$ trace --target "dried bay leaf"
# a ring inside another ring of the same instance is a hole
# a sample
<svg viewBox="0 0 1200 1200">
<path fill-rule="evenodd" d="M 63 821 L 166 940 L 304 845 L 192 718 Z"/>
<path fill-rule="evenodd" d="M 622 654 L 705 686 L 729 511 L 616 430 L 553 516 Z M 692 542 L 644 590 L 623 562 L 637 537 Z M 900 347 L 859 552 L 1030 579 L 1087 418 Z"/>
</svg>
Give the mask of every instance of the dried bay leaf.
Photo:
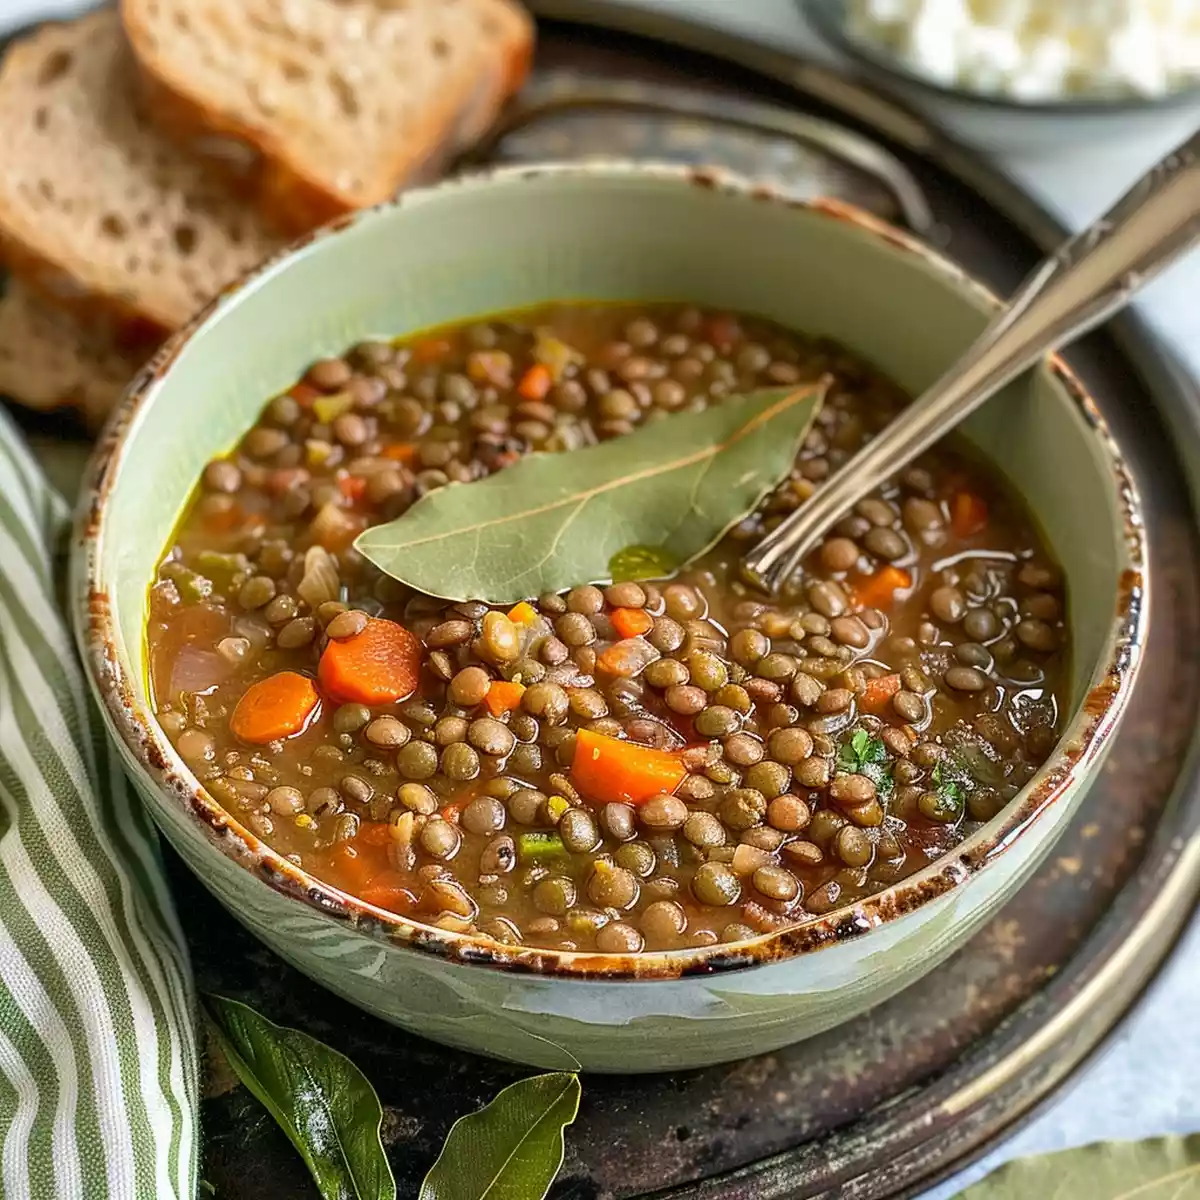
<svg viewBox="0 0 1200 1200">
<path fill-rule="evenodd" d="M 959 1194 L 956 1200 L 1074 1200 L 1085 1197 L 1089 1200 L 1200 1200 L 1200 1134 L 1142 1140 L 1097 1143 L 1061 1152 L 1027 1157 L 1010 1162 Z"/>
<path fill-rule="evenodd" d="M 440 1156 L 424 1180 L 417 1200 L 542 1200 L 558 1173 L 564 1156 L 564 1130 L 576 1117 L 581 1094 L 578 1077 L 572 1073 L 556 1072 L 530 1077 L 504 1088 L 485 1108 L 459 1119 L 450 1130 Z"/>
<path fill-rule="evenodd" d="M 629 547 L 650 550 L 681 566 L 713 546 L 727 530 L 747 515 L 787 474 L 824 395 L 824 384 L 762 391 L 730 399 L 699 412 L 673 416 L 597 446 L 559 454 L 534 454 L 480 482 L 448 485 L 424 496 L 397 520 L 364 531 L 355 542 L 357 549 L 384 572 L 420 591 L 442 598 L 503 604 L 588 583 L 609 581 L 611 560 Z"/>
<path fill-rule="evenodd" d="M 374 1090 L 355 1064 L 343 1055 L 299 1030 L 277 1025 L 244 1004 L 221 996 L 207 995 L 204 1004 L 219 1043 L 233 1072 L 274 1118 L 302 1156 L 324 1200 L 396 1200 L 396 1185 L 381 1142 L 382 1107 Z"/>
</svg>

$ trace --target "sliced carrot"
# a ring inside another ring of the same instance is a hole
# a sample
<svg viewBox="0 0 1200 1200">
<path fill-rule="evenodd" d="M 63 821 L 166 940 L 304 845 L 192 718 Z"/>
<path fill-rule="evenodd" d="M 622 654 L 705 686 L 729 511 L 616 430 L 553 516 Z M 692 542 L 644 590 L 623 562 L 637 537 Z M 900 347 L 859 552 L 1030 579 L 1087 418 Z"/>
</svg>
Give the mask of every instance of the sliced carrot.
<svg viewBox="0 0 1200 1200">
<path fill-rule="evenodd" d="M 416 896 L 405 884 L 405 876 L 394 870 L 388 869 L 381 872 L 358 892 L 360 898 L 366 903 L 395 912 L 408 912 L 416 905 Z"/>
<path fill-rule="evenodd" d="M 530 625 L 538 620 L 538 611 L 528 602 L 522 601 L 513 607 L 507 614 L 510 620 L 521 625 Z"/>
<path fill-rule="evenodd" d="M 253 744 L 264 744 L 300 733 L 308 726 L 319 705 L 319 697 L 311 679 L 291 671 L 282 671 L 251 686 L 239 701 L 230 720 L 230 730 L 242 741 Z"/>
<path fill-rule="evenodd" d="M 400 624 L 373 617 L 359 634 L 344 640 L 331 640 L 320 657 L 318 679 L 325 694 L 334 702 L 379 705 L 406 699 L 414 693 L 419 680 L 422 650 L 420 640 Z"/>
<path fill-rule="evenodd" d="M 359 843 L 374 846 L 388 846 L 393 840 L 390 828 L 389 822 L 367 822 L 361 823 L 354 840 Z"/>
<path fill-rule="evenodd" d="M 899 674 L 890 674 L 869 680 L 864 691 L 858 700 L 860 710 L 877 715 L 882 713 L 895 694 L 901 690 L 901 678 Z"/>
<path fill-rule="evenodd" d="M 522 398 L 532 401 L 540 401 L 547 396 L 553 384 L 551 372 L 545 364 L 536 363 L 526 371 L 518 383 L 517 392 Z"/>
<path fill-rule="evenodd" d="M 297 401 L 302 407 L 307 408 L 311 406 L 315 400 L 324 394 L 321 390 L 306 382 L 299 382 L 291 387 L 287 394 Z"/>
<path fill-rule="evenodd" d="M 526 689 L 522 684 L 503 680 L 493 680 L 490 685 L 484 698 L 484 703 L 494 717 L 513 710 L 520 706 L 522 696 Z"/>
<path fill-rule="evenodd" d="M 954 496 L 951 505 L 951 519 L 952 531 L 957 537 L 966 538 L 977 535 L 986 527 L 988 520 L 988 509 L 985 501 L 973 493 L 959 490 Z"/>
<path fill-rule="evenodd" d="M 354 476 L 344 476 L 337 480 L 338 490 L 349 500 L 354 503 L 360 502 L 366 494 L 367 482 L 365 478 Z"/>
<path fill-rule="evenodd" d="M 653 619 L 644 609 L 636 608 L 618 608 L 611 611 L 610 618 L 614 627 L 622 638 L 636 637 L 646 633 L 653 627 Z"/>
<path fill-rule="evenodd" d="M 640 804 L 662 793 L 673 793 L 687 774 L 679 755 L 600 734 L 581 728 L 576 735 L 575 754 L 571 770 L 571 782 L 587 797 L 599 803 L 618 802 Z"/>
<path fill-rule="evenodd" d="M 343 842 L 333 850 L 330 857 L 334 884 L 344 890 L 357 894 L 377 875 L 386 867 L 385 851 L 368 845 L 356 846 Z"/>
<path fill-rule="evenodd" d="M 415 462 L 419 451 L 418 446 L 412 443 L 394 443 L 384 447 L 381 453 L 383 457 L 392 461 L 398 461 L 405 465 L 410 465 Z"/>
<path fill-rule="evenodd" d="M 432 337 L 420 340 L 411 346 L 411 358 L 418 363 L 434 363 L 442 360 L 448 355 L 452 347 L 450 342 L 446 338 Z"/>
<path fill-rule="evenodd" d="M 600 671 L 624 678 L 632 678 L 637 675 L 652 661 L 659 655 L 642 637 L 622 638 L 605 649 L 597 657 L 597 666 Z"/>
<path fill-rule="evenodd" d="M 860 607 L 870 607 L 883 610 L 889 608 L 893 602 L 895 591 L 908 589 L 912 583 L 912 578 L 909 572 L 893 565 L 886 565 L 872 575 L 853 584 L 853 594 Z"/>
</svg>

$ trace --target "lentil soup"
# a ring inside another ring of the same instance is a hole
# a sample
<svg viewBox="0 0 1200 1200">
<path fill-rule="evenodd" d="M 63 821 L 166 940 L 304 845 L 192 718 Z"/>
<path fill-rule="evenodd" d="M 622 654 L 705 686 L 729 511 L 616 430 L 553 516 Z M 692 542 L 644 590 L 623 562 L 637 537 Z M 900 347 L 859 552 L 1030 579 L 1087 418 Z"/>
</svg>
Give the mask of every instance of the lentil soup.
<svg viewBox="0 0 1200 1200">
<path fill-rule="evenodd" d="M 1062 579 L 1021 502 L 998 473 L 951 438 L 860 504 L 835 527 L 778 597 L 768 601 L 739 582 L 740 549 L 804 500 L 908 400 L 899 388 L 836 346 L 790 333 L 764 320 L 676 305 L 559 304 L 354 347 L 344 357 L 314 362 L 301 382 L 272 400 L 230 456 L 210 462 L 151 588 L 148 648 L 158 720 L 211 794 L 257 835 L 319 877 L 376 905 L 439 927 L 560 950 L 623 952 L 740 942 L 880 890 L 943 854 L 1011 800 L 1056 743 L 1068 648 Z M 499 609 L 422 597 L 383 575 L 351 548 L 364 527 L 397 517 L 422 493 L 498 471 L 528 451 L 568 451 L 740 392 L 828 376 L 835 381 L 788 478 L 708 555 L 667 580 L 588 585 Z"/>
</svg>

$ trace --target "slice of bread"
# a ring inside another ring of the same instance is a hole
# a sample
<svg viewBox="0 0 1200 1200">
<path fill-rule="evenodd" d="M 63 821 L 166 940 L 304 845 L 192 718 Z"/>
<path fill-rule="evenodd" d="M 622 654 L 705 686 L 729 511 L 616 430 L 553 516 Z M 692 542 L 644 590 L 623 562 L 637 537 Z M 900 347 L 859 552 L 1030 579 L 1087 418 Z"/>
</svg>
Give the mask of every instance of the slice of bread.
<svg viewBox="0 0 1200 1200">
<path fill-rule="evenodd" d="M 480 136 L 528 73 L 533 43 L 533 23 L 512 0 L 121 0 L 122 19 L 143 71 L 147 112 L 182 146 L 235 172 L 271 221 L 292 232 L 304 231 L 337 215 L 386 200 L 402 186 L 433 178 L 452 156 Z"/>
<path fill-rule="evenodd" d="M 65 408 L 78 410 L 89 427 L 98 429 L 120 398 L 142 362 L 139 356 L 120 352 L 103 335 L 89 336 L 66 315 L 50 306 L 16 282 L 11 280 L 0 302 L 0 392 L 29 408 L 44 411 Z"/>
<path fill-rule="evenodd" d="M 103 9 L 70 23 L 46 25 L 12 46 L 0 67 L 0 123 L 5 140 L 0 160 L 0 249 L 11 270 L 38 290 L 87 320 L 116 317 L 123 338 L 152 340 L 180 326 L 215 293 L 278 246 L 282 240 L 208 168 L 143 121 L 137 108 L 137 70 L 116 10 Z"/>
</svg>

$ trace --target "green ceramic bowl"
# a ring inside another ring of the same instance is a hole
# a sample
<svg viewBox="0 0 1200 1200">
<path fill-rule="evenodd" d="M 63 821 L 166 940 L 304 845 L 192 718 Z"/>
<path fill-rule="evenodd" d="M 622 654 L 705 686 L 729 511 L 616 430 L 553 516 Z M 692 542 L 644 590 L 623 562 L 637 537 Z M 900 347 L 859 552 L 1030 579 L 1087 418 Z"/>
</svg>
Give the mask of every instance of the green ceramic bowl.
<svg viewBox="0 0 1200 1200">
<path fill-rule="evenodd" d="M 89 505 L 80 518 L 74 576 L 75 621 L 94 689 L 140 793 L 167 838 L 231 913 L 295 966 L 366 1009 L 444 1043 L 539 1065 L 622 1071 L 680 1069 L 768 1051 L 847 1020 L 898 991 L 953 951 L 1021 885 L 1083 802 L 1132 686 L 1146 619 L 1145 551 L 1134 489 L 1096 410 L 1058 363 L 1020 380 L 971 419 L 966 432 L 1032 503 L 1067 574 L 1075 652 L 1066 735 L 1042 772 L 989 826 L 915 876 L 862 902 L 746 944 L 622 957 L 505 947 L 423 926 L 347 897 L 282 859 L 220 808 L 185 767 L 155 722 L 149 703 L 142 631 L 155 563 L 205 461 L 237 440 L 267 398 L 290 384 L 310 361 L 360 340 L 553 299 L 678 299 L 760 313 L 788 326 L 836 337 L 915 392 L 930 383 L 982 328 L 996 301 L 958 269 L 901 233 L 833 202 L 800 205 L 708 172 L 607 165 L 514 170 L 417 192 L 311 237 L 225 295 L 162 352 L 139 380 L 97 450 Z"/>
</svg>

